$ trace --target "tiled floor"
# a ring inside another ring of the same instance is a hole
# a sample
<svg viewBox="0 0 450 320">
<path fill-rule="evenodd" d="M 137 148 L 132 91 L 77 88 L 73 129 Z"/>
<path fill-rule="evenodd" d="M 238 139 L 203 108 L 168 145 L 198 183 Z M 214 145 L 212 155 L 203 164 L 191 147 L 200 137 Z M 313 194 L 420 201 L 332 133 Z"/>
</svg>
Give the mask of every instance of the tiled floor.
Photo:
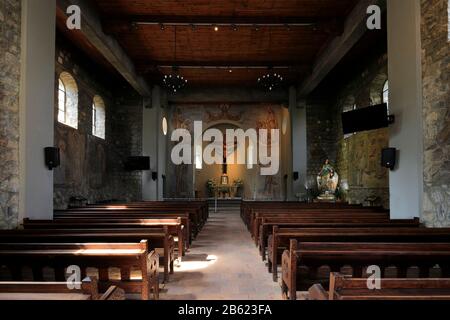
<svg viewBox="0 0 450 320">
<path fill-rule="evenodd" d="M 179 299 L 196 300 L 209 299 L 216 300 L 235 299 L 250 300 L 259 299 L 264 300 L 281 299 L 281 290 L 278 283 L 273 282 L 265 264 L 261 259 L 251 237 L 241 219 L 238 210 L 229 211 L 210 214 L 209 220 L 195 240 L 190 250 L 184 258 L 180 266 L 175 268 L 175 274 L 171 276 L 170 281 L 164 287 L 160 295 L 160 299 Z"/>
</svg>

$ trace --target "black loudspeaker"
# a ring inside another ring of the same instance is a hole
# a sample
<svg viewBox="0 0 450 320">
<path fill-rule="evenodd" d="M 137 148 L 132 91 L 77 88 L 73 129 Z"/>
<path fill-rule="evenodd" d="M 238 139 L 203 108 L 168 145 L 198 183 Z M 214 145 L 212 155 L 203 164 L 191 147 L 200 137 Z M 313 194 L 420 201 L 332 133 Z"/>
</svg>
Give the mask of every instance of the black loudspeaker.
<svg viewBox="0 0 450 320">
<path fill-rule="evenodd" d="M 47 169 L 52 170 L 60 165 L 60 157 L 59 148 L 53 147 L 47 147 L 44 149 L 45 155 L 45 165 L 49 168 Z"/>
<path fill-rule="evenodd" d="M 381 161 L 382 166 L 391 169 L 389 170 L 393 170 L 396 164 L 396 151 L 398 151 L 394 148 L 387 148 L 382 150 L 382 154 Z"/>
<path fill-rule="evenodd" d="M 153 181 L 156 181 L 158 178 L 158 173 L 156 172 L 152 172 L 151 176 Z"/>
<path fill-rule="evenodd" d="M 299 173 L 297 172 L 293 172 L 293 180 L 296 181 L 299 179 Z"/>
</svg>

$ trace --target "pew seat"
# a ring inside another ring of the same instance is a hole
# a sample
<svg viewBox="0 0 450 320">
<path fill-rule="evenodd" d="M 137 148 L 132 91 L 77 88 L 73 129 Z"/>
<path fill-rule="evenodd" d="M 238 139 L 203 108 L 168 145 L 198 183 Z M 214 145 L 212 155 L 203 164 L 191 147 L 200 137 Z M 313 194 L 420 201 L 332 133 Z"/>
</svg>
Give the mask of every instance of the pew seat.
<svg viewBox="0 0 450 320">
<path fill-rule="evenodd" d="M 96 278 L 85 278 L 84 281 L 71 283 L 75 288 L 69 288 L 67 282 L 6 282 L 4 281 L 0 282 L 0 300 L 125 300 L 125 295 L 124 290 L 114 286 L 109 287 L 104 294 L 100 294 L 98 291 L 98 282 Z"/>
<path fill-rule="evenodd" d="M 376 289 L 368 289 L 367 278 L 356 278 L 338 273 L 331 273 L 328 292 L 321 284 L 314 284 L 308 291 L 308 299 L 313 300 L 450 300 L 450 278 L 430 278 L 426 279 L 416 278 L 387 278 L 379 279 L 380 288 Z"/>
<path fill-rule="evenodd" d="M 98 287 L 103 292 L 107 291 L 112 285 L 119 287 L 127 293 L 140 293 L 143 300 L 149 300 L 153 291 L 153 299 L 159 299 L 159 283 L 158 276 L 159 256 L 153 251 L 149 252 L 147 241 L 143 240 L 139 243 L 0 243 L 0 266 L 6 269 L 12 281 L 24 281 L 24 269 L 29 267 L 32 271 L 32 281 L 40 282 L 44 280 L 44 274 L 46 267 L 54 270 L 54 280 L 58 282 L 66 281 L 67 268 L 72 267 L 79 268 L 81 279 L 86 277 L 88 268 L 96 268 L 98 272 Z M 119 268 L 121 276 L 120 280 L 111 279 L 109 275 L 109 268 Z M 139 269 L 141 278 L 137 279 L 130 279 L 130 273 L 133 268 Z"/>
<path fill-rule="evenodd" d="M 358 278 L 362 278 L 366 275 L 365 267 L 376 265 L 380 268 L 382 277 L 386 277 L 388 269 L 395 267 L 395 278 L 407 278 L 410 271 L 415 269 L 415 278 L 430 278 L 433 272 L 439 271 L 439 278 L 448 278 L 450 274 L 450 243 L 360 243 L 356 242 L 350 243 L 333 243 L 325 242 L 317 243 L 309 242 L 299 243 L 295 240 L 291 240 L 289 251 L 285 250 L 282 256 L 282 269 L 281 286 L 283 299 L 297 300 L 297 291 L 305 291 L 315 284 L 321 284 L 327 291 L 329 287 L 329 272 L 342 272 L 342 268 L 347 268 L 346 274 Z M 330 271 L 323 271 L 325 267 Z M 439 266 L 438 270 L 434 269 Z"/>
</svg>

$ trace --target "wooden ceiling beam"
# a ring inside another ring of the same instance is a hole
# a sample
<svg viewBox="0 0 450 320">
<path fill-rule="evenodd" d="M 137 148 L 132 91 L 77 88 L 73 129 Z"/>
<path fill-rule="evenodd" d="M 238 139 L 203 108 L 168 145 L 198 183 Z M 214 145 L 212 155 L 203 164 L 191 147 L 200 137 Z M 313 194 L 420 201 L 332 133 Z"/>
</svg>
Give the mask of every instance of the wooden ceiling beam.
<svg viewBox="0 0 450 320">
<path fill-rule="evenodd" d="M 175 63 L 174 61 L 158 61 L 160 62 L 148 63 L 137 63 L 137 69 L 140 75 L 146 75 L 150 73 L 153 73 L 175 66 L 181 69 L 253 69 L 268 70 L 269 66 L 274 69 L 275 72 L 285 70 L 299 72 L 306 74 L 311 74 L 312 69 L 310 64 L 301 64 L 289 62 L 282 63 L 266 62 L 261 63 L 249 62 L 194 62 L 196 61 L 188 62 L 179 62 Z"/>
<path fill-rule="evenodd" d="M 57 3 L 58 9 L 65 12 L 70 5 L 76 5 L 80 7 L 81 11 L 81 31 L 87 39 L 106 59 L 129 83 L 141 96 L 151 96 L 151 91 L 150 87 L 144 79 L 137 74 L 134 64 L 126 53 L 118 43 L 115 38 L 107 35 L 103 32 L 100 18 L 90 0 L 59 0 Z"/>
<path fill-rule="evenodd" d="M 138 15 L 136 16 L 131 16 L 109 17 L 105 22 L 111 21 L 132 23 L 141 24 L 154 24 L 177 25 L 228 25 L 230 26 L 235 25 L 239 26 L 240 25 L 268 25 L 266 26 L 275 25 L 291 25 L 306 26 L 315 25 L 323 21 L 314 17 L 288 17 L 266 16 L 254 16 L 250 17 L 244 16 L 230 16 L 232 17 L 224 16 L 156 16 Z"/>
<path fill-rule="evenodd" d="M 239 16 L 235 17 L 215 16 L 122 16 L 120 17 L 109 17 L 102 20 L 103 26 L 106 33 L 113 33 L 127 31 L 134 31 L 146 26 L 160 26 L 160 28 L 171 26 L 189 26 L 193 28 L 204 26 L 212 26 L 236 28 L 237 31 L 240 27 L 286 27 L 287 29 L 294 28 L 307 28 L 311 30 L 335 35 L 343 32 L 343 20 L 335 17 L 333 18 L 295 17 L 279 17 L 273 16 L 261 17 L 251 17 Z"/>
<path fill-rule="evenodd" d="M 367 12 L 367 8 L 371 5 L 378 5 L 382 8 L 385 8 L 385 0 L 360 0 L 345 20 L 342 34 L 332 39 L 323 49 L 313 65 L 312 72 L 309 77 L 302 82 L 298 89 L 298 94 L 302 97 L 308 96 L 324 79 L 363 36 L 368 31 L 366 23 L 368 17 Z"/>
</svg>

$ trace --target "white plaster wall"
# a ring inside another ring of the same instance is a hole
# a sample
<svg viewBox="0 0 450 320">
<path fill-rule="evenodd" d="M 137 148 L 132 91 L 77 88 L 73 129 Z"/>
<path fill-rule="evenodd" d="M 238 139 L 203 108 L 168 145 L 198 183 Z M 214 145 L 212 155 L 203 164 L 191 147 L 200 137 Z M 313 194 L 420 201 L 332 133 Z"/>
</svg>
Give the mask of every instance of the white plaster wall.
<svg viewBox="0 0 450 320">
<path fill-rule="evenodd" d="M 20 186 L 19 221 L 26 217 L 33 219 L 53 219 L 53 172 L 45 168 L 44 153 L 44 147 L 53 146 L 54 122 L 53 112 L 54 106 L 55 43 L 55 20 L 56 4 L 55 0 L 22 0 L 22 35 L 20 109 Z"/>
<path fill-rule="evenodd" d="M 390 112 L 396 116 L 396 123 L 390 127 L 390 146 L 399 149 L 396 169 L 390 172 L 390 209 L 392 218 L 406 218 L 417 217 L 421 216 L 423 185 L 422 94 L 421 50 L 420 31 L 420 0 L 389 0 L 387 4 L 388 22 L 388 68 L 390 96 Z"/>
</svg>

